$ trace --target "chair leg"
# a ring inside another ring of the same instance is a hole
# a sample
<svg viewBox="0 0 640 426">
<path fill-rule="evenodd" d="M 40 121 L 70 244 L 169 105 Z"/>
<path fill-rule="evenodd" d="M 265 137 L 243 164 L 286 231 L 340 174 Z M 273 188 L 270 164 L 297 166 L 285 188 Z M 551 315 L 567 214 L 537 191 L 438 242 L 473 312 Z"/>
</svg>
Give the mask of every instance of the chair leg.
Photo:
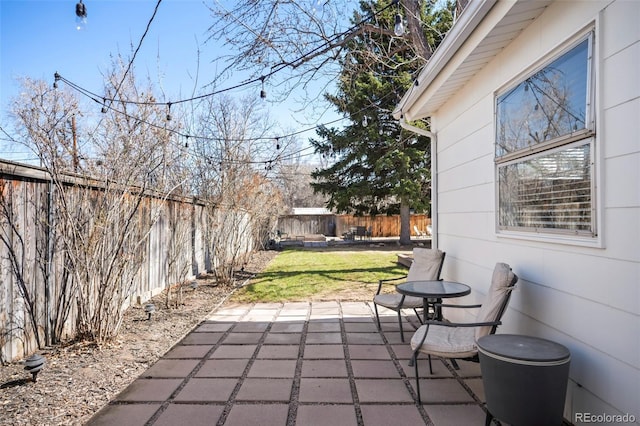
<svg viewBox="0 0 640 426">
<path fill-rule="evenodd" d="M 414 354 L 412 358 L 414 365 L 415 376 L 416 382 L 416 389 L 418 401 L 417 402 L 422 405 L 421 396 L 419 381 L 418 363 L 417 360 L 417 352 L 414 352 Z"/>
<path fill-rule="evenodd" d="M 420 324 L 422 325 L 424 324 L 423 320 L 419 314 L 418 313 L 416 308 L 413 309 L 416 316 Z"/>
<path fill-rule="evenodd" d="M 429 364 L 430 374 L 433 374 L 432 364 L 431 357 L 431 356 L 432 355 L 428 354 L 428 360 Z"/>
<path fill-rule="evenodd" d="M 377 305 L 374 301 L 374 309 L 376 316 L 377 325 L 378 331 L 381 331 L 381 327 L 378 310 L 377 307 Z"/>
<path fill-rule="evenodd" d="M 401 340 L 401 342 L 405 343 L 403 329 L 402 322 L 401 311 L 399 308 L 398 313 L 398 318 L 400 330 Z"/>
<path fill-rule="evenodd" d="M 493 417 L 491 413 L 487 410 L 487 412 L 485 420 L 485 426 L 490 426 L 491 422 L 492 424 Z"/>
</svg>

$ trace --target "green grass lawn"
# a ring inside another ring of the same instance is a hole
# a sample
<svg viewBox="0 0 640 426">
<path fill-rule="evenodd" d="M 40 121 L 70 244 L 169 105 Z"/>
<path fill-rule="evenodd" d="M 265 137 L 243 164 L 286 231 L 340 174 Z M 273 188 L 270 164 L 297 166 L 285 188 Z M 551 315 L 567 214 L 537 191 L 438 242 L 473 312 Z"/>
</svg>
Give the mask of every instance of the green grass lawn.
<svg viewBox="0 0 640 426">
<path fill-rule="evenodd" d="M 373 297 L 379 279 L 391 278 L 406 275 L 407 269 L 396 264 L 397 252 L 382 250 L 308 249 L 295 248 L 285 250 L 277 255 L 263 272 L 259 273 L 250 283 L 234 295 L 233 300 L 240 302 L 272 302 L 318 300 L 368 300 Z"/>
</svg>

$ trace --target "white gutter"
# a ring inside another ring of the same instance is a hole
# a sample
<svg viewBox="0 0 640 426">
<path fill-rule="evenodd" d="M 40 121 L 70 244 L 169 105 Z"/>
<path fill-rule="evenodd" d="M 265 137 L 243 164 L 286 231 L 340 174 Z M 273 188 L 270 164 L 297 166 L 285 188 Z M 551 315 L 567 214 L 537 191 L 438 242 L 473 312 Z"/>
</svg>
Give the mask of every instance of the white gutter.
<svg viewBox="0 0 640 426">
<path fill-rule="evenodd" d="M 412 125 L 406 122 L 404 116 L 401 116 L 399 120 L 401 127 L 414 133 L 430 138 L 431 172 L 431 215 L 432 237 L 432 241 L 431 248 L 436 249 L 438 248 L 438 217 L 437 202 L 438 198 L 437 183 L 437 162 L 436 145 L 437 141 L 436 134 L 432 132 Z"/>
</svg>

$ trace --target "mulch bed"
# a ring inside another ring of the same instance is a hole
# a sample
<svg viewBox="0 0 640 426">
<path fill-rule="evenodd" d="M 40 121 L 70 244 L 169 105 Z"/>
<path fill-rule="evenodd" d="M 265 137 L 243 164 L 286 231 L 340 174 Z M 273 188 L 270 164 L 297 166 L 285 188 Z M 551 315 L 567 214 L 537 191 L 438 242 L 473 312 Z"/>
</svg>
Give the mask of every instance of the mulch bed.
<svg viewBox="0 0 640 426">
<path fill-rule="evenodd" d="M 166 309 L 164 292 L 153 298 L 156 310 L 150 321 L 142 306 L 132 306 L 127 310 L 120 334 L 111 342 L 99 346 L 81 341 L 48 348 L 38 352 L 46 358 L 45 368 L 38 374 L 36 383 L 31 381 L 31 375 L 25 371 L 23 361 L 0 366 L 0 425 L 83 425 L 101 408 L 123 390 L 223 302 L 253 274 L 260 272 L 277 255 L 278 251 L 259 251 L 254 253 L 234 285 L 218 286 L 211 276 L 199 279 L 197 290 L 187 285 L 182 286 L 181 306 Z M 378 243 L 325 248 L 327 250 L 383 250 L 404 251 L 411 250 L 413 246 Z M 350 298 L 371 297 L 370 290 L 365 294 L 350 294 Z"/>
<path fill-rule="evenodd" d="M 277 253 L 273 251 L 261 251 L 254 253 L 235 284 L 230 286 L 218 286 L 210 276 L 199 280 L 196 290 L 187 285 L 183 286 L 181 304 L 177 307 L 166 309 L 164 292 L 153 298 L 156 310 L 150 321 L 142 306 L 132 306 L 127 310 L 121 331 L 116 339 L 100 346 L 82 341 L 48 348 L 38 352 L 46 358 L 45 368 L 38 374 L 36 383 L 32 382 L 30 374 L 24 370 L 24 364 L 19 361 L 0 367 L 0 425 L 82 425 L 96 412 L 156 361 L 222 302 L 253 273 L 260 272 Z"/>
</svg>

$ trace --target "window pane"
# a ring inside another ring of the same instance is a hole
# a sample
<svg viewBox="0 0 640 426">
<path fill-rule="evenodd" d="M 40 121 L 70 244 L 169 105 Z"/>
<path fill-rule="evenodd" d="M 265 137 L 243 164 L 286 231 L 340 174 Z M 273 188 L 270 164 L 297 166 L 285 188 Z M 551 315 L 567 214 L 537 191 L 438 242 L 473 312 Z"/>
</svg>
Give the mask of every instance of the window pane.
<svg viewBox="0 0 640 426">
<path fill-rule="evenodd" d="M 497 101 L 496 157 L 526 148 L 585 128 L 587 104 L 588 66 L 588 38 L 550 64 L 522 82 L 510 91 L 500 96 Z"/>
<path fill-rule="evenodd" d="M 540 228 L 573 231 L 592 231 L 592 212 L 590 144 L 585 144 L 499 167 L 499 225 L 501 229 L 527 228 L 533 230 Z"/>
</svg>

